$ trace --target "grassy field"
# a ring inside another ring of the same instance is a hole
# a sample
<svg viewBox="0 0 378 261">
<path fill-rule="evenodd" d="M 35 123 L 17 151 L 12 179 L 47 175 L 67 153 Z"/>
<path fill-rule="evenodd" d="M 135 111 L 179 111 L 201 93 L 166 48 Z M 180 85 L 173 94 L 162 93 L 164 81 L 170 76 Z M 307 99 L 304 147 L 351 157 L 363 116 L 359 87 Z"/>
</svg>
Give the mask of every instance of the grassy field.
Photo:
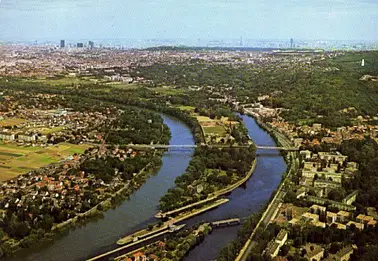
<svg viewBox="0 0 378 261">
<path fill-rule="evenodd" d="M 67 86 L 81 84 L 85 84 L 94 83 L 87 78 L 69 77 L 55 78 L 51 78 L 41 77 L 39 78 L 25 79 L 26 82 L 42 83 L 44 84 L 58 86 Z"/>
<path fill-rule="evenodd" d="M 128 90 L 136 89 L 140 87 L 140 86 L 134 83 L 112 82 L 102 79 L 97 79 L 92 76 L 88 77 L 66 77 L 48 78 L 44 77 L 28 79 L 23 80 L 27 82 L 40 83 L 55 86 L 67 86 L 80 85 L 97 84 L 95 83 L 101 84 L 104 88 L 95 89 L 97 91 L 106 92 L 110 92 L 114 88 Z"/>
<path fill-rule="evenodd" d="M 30 147 L 18 146 L 14 144 L 10 144 L 0 143 L 0 181 L 8 180 L 20 174 L 22 174 L 31 170 L 37 169 L 49 164 L 55 163 L 76 153 L 80 154 L 90 147 L 89 145 L 77 145 L 65 143 L 45 148 L 37 147 Z"/>
<path fill-rule="evenodd" d="M 65 128 L 62 126 L 58 126 L 60 127 L 48 128 L 44 128 L 32 129 L 39 132 L 43 135 L 46 135 L 59 132 L 63 130 Z"/>
<path fill-rule="evenodd" d="M 183 94 L 184 92 L 183 90 L 179 89 L 175 89 L 171 87 L 157 87 L 155 88 L 150 88 L 150 90 L 167 95 L 176 95 Z"/>
<path fill-rule="evenodd" d="M 201 123 L 206 122 L 214 122 L 217 120 L 213 119 L 208 118 L 210 117 L 204 116 L 196 116 L 197 120 Z"/>
<path fill-rule="evenodd" d="M 204 126 L 203 128 L 205 136 L 206 135 L 211 135 L 213 134 L 217 135 L 222 136 L 226 135 L 226 129 L 222 126 L 216 125 L 218 126 L 209 126 L 211 127 Z"/>
<path fill-rule="evenodd" d="M 179 109 L 184 111 L 188 111 L 192 113 L 194 113 L 195 107 L 191 106 L 179 106 L 176 108 L 180 108 Z"/>
<path fill-rule="evenodd" d="M 0 127 L 4 127 L 18 125 L 23 123 L 27 121 L 25 119 L 15 118 L 7 118 L 9 119 L 0 120 Z"/>
<path fill-rule="evenodd" d="M 233 124 L 237 124 L 239 122 L 233 121 L 229 121 L 228 117 L 223 117 L 220 119 L 210 119 L 209 117 L 205 116 L 196 116 L 197 120 L 201 123 L 208 122 L 216 122 L 224 124 L 229 124 L 229 123 Z"/>
<path fill-rule="evenodd" d="M 230 124 L 233 125 L 238 123 L 239 122 L 228 121 L 230 120 L 226 117 L 222 117 L 221 119 L 210 119 L 209 117 L 203 116 L 196 116 L 196 117 L 202 128 L 205 136 L 208 135 L 216 135 L 222 137 L 226 136 L 227 132 L 227 128 L 228 129 Z"/>
<path fill-rule="evenodd" d="M 136 84 L 131 83 L 129 84 L 130 83 L 116 82 L 107 82 L 109 83 L 105 83 L 105 85 L 110 86 L 114 88 L 129 90 L 130 89 L 135 89 L 140 88 L 140 86 Z"/>
</svg>

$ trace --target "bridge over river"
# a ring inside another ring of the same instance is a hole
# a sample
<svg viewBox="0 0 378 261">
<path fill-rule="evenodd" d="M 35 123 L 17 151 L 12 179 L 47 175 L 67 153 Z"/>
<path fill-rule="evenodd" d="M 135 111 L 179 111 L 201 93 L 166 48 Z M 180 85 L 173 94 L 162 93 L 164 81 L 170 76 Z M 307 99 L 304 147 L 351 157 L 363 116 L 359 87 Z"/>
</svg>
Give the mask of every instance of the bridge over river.
<svg viewBox="0 0 378 261">
<path fill-rule="evenodd" d="M 231 148 L 229 147 L 238 148 L 246 148 L 250 146 L 248 145 L 209 145 L 205 144 L 197 145 L 189 145 L 181 144 L 175 145 L 155 144 L 128 144 L 127 147 L 129 147 L 137 149 L 145 148 L 156 149 L 164 149 L 185 148 L 195 148 L 200 147 L 221 148 Z M 261 146 L 257 145 L 256 148 L 262 150 L 270 150 L 291 151 L 295 151 L 299 150 L 298 148 L 294 147 L 286 147 L 266 146 Z"/>
</svg>

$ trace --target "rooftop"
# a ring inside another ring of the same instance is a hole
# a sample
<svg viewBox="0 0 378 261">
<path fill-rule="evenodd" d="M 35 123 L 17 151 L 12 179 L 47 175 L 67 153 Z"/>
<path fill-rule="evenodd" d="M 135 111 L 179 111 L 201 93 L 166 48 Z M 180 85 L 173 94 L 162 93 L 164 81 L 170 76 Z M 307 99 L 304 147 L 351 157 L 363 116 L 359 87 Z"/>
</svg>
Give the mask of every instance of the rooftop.
<svg viewBox="0 0 378 261">
<path fill-rule="evenodd" d="M 286 236 L 288 234 L 286 230 L 282 229 L 281 229 L 278 234 L 276 238 L 277 240 L 282 241 Z"/>
</svg>

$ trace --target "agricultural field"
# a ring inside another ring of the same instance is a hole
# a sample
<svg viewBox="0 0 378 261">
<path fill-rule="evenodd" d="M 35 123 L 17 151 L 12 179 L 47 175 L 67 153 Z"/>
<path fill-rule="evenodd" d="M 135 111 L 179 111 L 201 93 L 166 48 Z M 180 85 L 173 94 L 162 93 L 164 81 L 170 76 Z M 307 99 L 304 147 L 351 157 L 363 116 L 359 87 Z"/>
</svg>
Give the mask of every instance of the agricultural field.
<svg viewBox="0 0 378 261">
<path fill-rule="evenodd" d="M 25 119 L 15 118 L 6 118 L 8 119 L 4 119 L 0 120 L 0 127 L 9 127 L 22 124 L 26 122 L 26 120 Z"/>
<path fill-rule="evenodd" d="M 76 153 L 81 154 L 91 146 L 88 145 L 77 145 L 66 143 L 62 143 L 58 145 L 50 146 L 45 148 L 20 146 L 13 144 L 0 143 L 0 181 L 8 180 L 16 176 L 32 170 L 40 168 L 49 164 L 58 162 Z"/>
</svg>

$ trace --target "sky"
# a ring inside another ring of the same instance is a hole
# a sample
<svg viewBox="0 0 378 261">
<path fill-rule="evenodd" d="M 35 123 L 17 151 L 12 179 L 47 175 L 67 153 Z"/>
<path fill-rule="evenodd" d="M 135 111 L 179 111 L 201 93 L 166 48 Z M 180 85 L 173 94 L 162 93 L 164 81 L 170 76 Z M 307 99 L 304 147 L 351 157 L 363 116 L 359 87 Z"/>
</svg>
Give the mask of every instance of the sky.
<svg viewBox="0 0 378 261">
<path fill-rule="evenodd" d="M 355 40 L 378 41 L 378 0 L 9 0 L 0 0 L 0 41 L 19 40 L 98 39 L 231 39 L 237 39 L 241 36 L 245 39 L 298 39 L 315 40 L 319 39 L 328 40 Z"/>
</svg>

